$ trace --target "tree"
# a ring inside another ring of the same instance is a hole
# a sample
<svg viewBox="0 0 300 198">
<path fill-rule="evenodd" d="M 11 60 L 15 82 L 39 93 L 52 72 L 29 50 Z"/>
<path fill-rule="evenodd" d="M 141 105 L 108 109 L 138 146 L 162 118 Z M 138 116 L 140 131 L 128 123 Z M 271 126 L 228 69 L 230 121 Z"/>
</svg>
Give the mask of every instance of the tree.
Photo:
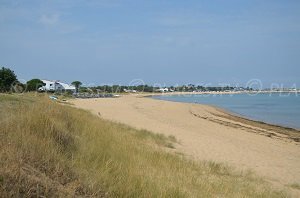
<svg viewBox="0 0 300 198">
<path fill-rule="evenodd" d="M 71 83 L 71 84 L 75 86 L 76 92 L 77 93 L 79 89 L 79 87 L 83 84 L 79 81 L 75 81 Z"/>
<path fill-rule="evenodd" d="M 17 81 L 17 77 L 14 73 L 14 71 L 13 71 L 8 68 L 6 68 L 2 67 L 0 70 L 0 92 L 6 92 L 10 90 L 12 84 Z"/>
<path fill-rule="evenodd" d="M 29 81 L 28 80 L 26 84 L 27 88 L 27 91 L 37 91 L 38 89 L 39 88 L 45 85 L 45 83 L 39 79 L 33 79 Z"/>
<path fill-rule="evenodd" d="M 16 83 L 13 83 L 11 87 L 11 91 L 15 92 L 16 93 L 21 93 L 25 91 L 26 89 L 26 85 L 18 81 L 14 82 Z"/>
</svg>

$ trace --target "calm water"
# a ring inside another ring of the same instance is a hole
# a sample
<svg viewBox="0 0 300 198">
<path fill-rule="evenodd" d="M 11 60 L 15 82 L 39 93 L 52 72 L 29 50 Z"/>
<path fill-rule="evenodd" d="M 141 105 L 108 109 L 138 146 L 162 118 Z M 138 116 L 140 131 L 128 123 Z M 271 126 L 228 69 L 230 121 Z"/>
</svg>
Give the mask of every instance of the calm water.
<svg viewBox="0 0 300 198">
<path fill-rule="evenodd" d="M 300 129 L 300 95 L 296 95 L 296 93 L 273 93 L 271 94 L 264 94 L 250 95 L 246 94 L 218 95 L 174 95 L 170 96 L 164 95 L 158 96 L 154 96 L 154 98 L 158 99 L 181 102 L 207 104 L 217 106 L 225 109 L 242 116 L 250 119 L 262 121 L 267 123 L 290 127 Z"/>
</svg>

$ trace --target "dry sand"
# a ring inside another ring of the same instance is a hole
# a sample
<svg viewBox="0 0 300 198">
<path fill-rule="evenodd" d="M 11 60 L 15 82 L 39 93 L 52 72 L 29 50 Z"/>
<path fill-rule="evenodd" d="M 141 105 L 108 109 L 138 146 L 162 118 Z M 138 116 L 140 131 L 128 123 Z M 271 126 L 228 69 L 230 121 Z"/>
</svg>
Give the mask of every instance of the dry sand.
<svg viewBox="0 0 300 198">
<path fill-rule="evenodd" d="M 256 173 L 275 185 L 286 186 L 293 183 L 300 183 L 300 155 L 299 132 L 295 130 L 283 128 L 247 120 L 229 114 L 216 108 L 207 105 L 191 104 L 156 100 L 138 95 L 126 95 L 119 98 L 79 99 L 71 101 L 78 107 L 89 110 L 105 119 L 127 124 L 139 129 L 146 129 L 157 133 L 161 133 L 167 135 L 173 135 L 179 140 L 180 144 L 176 146 L 177 152 L 180 152 L 196 160 L 211 160 L 217 162 L 225 163 L 240 170 L 252 170 Z M 292 189 L 298 194 L 299 190 Z"/>
</svg>

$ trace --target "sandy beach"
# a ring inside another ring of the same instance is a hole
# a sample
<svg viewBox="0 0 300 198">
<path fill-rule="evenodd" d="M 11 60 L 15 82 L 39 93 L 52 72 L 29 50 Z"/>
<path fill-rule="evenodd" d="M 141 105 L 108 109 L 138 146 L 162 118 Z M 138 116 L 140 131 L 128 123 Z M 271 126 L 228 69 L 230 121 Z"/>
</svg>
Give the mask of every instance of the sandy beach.
<svg viewBox="0 0 300 198">
<path fill-rule="evenodd" d="M 77 107 L 89 110 L 100 117 L 129 125 L 139 129 L 146 129 L 157 133 L 161 133 L 167 135 L 174 135 L 179 142 L 176 146 L 176 151 L 196 160 L 211 160 L 217 162 L 224 163 L 234 167 L 238 170 L 250 170 L 263 177 L 274 185 L 285 186 L 295 183 L 300 184 L 300 153 L 299 132 L 296 130 L 274 126 L 237 117 L 226 112 L 210 106 L 195 104 L 189 104 L 157 100 L 136 94 L 137 95 L 125 95 L 118 98 L 78 99 L 70 101 Z M 292 190 L 299 194 L 299 190 Z"/>
</svg>

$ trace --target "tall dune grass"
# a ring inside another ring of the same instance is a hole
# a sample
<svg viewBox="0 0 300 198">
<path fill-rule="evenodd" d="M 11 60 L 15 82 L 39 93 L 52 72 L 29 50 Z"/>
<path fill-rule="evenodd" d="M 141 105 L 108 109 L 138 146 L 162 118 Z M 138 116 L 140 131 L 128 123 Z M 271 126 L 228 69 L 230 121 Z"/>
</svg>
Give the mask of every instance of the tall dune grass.
<svg viewBox="0 0 300 198">
<path fill-rule="evenodd" d="M 126 126 L 101 119 L 86 111 L 59 104 L 44 97 L 25 95 L 21 96 L 11 95 L 0 95 L 0 196 L 25 196 L 29 197 L 42 196 L 55 197 L 59 196 L 124 197 L 286 197 L 285 192 L 272 190 L 267 183 L 249 173 L 243 173 L 237 172 L 226 166 L 211 162 L 197 162 L 188 160 L 167 150 L 172 150 L 176 138 L 159 135 L 143 130 L 137 130 Z"/>
</svg>

